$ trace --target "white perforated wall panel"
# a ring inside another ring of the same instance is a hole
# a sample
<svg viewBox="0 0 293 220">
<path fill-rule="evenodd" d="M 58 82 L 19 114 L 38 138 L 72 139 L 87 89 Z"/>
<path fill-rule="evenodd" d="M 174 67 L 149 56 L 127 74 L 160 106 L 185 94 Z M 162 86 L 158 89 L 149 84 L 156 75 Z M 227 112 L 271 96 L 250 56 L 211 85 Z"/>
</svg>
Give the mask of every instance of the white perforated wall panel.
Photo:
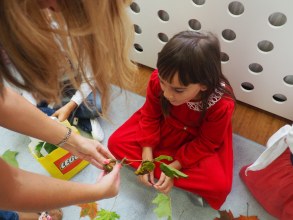
<svg viewBox="0 0 293 220">
<path fill-rule="evenodd" d="M 223 71 L 230 81 L 235 91 L 236 99 L 293 121 L 293 0 L 241 0 L 237 1 L 225 0 L 135 0 L 128 9 L 135 27 L 135 40 L 131 57 L 134 61 L 153 68 L 156 67 L 157 54 L 168 40 L 176 33 L 183 30 L 211 31 L 217 34 L 221 42 Z"/>
</svg>

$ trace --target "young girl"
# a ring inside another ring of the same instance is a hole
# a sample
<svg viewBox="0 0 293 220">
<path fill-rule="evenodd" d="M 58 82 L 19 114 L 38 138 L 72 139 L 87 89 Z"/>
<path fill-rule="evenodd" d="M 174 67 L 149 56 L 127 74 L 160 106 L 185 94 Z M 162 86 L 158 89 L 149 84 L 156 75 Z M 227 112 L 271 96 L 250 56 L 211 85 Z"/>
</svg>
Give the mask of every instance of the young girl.
<svg viewBox="0 0 293 220">
<path fill-rule="evenodd" d="M 188 178 L 173 179 L 165 176 L 157 167 L 154 172 L 140 177 L 141 182 L 148 186 L 152 186 L 161 192 L 168 193 L 173 185 L 201 196 L 215 209 L 219 209 L 225 200 L 231 189 L 232 179 L 232 167 L 233 163 L 231 118 L 234 108 L 234 96 L 229 83 L 221 71 L 221 57 L 219 41 L 216 36 L 211 33 L 199 33 L 191 31 L 183 31 L 174 36 L 163 48 L 158 57 L 157 65 L 158 69 L 152 73 L 148 86 L 146 100 L 143 106 L 110 137 L 108 144 L 109 149 L 115 157 L 121 159 L 125 157 L 129 159 L 140 160 L 151 160 L 160 155 L 170 155 L 174 160 L 169 165 L 187 174 Z M 135 169 L 140 166 L 139 161 L 131 164 Z M 153 178 L 159 178 L 156 183 Z"/>
</svg>

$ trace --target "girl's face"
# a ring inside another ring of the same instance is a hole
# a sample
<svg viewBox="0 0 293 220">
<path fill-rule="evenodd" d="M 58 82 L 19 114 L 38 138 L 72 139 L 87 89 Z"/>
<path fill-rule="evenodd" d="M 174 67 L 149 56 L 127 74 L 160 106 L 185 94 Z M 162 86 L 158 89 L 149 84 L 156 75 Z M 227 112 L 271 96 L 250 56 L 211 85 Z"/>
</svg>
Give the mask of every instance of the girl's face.
<svg viewBox="0 0 293 220">
<path fill-rule="evenodd" d="M 172 82 L 170 83 L 160 78 L 160 85 L 163 91 L 164 96 L 172 105 L 177 106 L 188 102 L 192 100 L 199 100 L 200 98 L 200 92 L 205 91 L 207 88 L 203 85 L 198 83 L 196 84 L 190 84 L 187 86 L 180 84 L 178 76 L 178 73 L 176 73 L 173 78 Z"/>
</svg>

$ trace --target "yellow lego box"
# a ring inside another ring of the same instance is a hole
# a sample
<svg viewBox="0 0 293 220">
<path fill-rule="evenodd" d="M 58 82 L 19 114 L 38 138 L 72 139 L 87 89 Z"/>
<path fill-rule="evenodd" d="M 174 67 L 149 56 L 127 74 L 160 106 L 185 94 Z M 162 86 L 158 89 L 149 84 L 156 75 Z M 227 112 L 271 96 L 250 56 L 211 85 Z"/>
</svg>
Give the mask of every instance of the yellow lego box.
<svg viewBox="0 0 293 220">
<path fill-rule="evenodd" d="M 56 178 L 67 180 L 71 179 L 74 176 L 87 166 L 90 163 L 73 155 L 69 152 L 60 147 L 50 144 L 34 138 L 30 138 L 31 140 L 30 145 L 29 143 L 29 148 L 31 152 L 37 161 L 48 171 L 50 175 Z M 80 133 L 75 127 L 70 125 L 68 121 L 61 122 L 66 126 L 71 128 L 73 132 Z"/>
</svg>

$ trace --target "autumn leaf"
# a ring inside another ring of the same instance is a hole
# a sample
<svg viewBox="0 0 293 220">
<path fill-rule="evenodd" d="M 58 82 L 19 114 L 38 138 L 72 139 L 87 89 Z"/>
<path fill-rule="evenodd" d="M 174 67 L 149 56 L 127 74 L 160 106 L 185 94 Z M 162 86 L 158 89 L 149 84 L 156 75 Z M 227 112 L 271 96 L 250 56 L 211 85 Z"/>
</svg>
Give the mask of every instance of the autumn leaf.
<svg viewBox="0 0 293 220">
<path fill-rule="evenodd" d="M 112 159 L 108 159 L 108 162 L 103 165 L 103 169 L 108 173 L 110 173 L 113 169 L 116 164 L 116 160 Z"/>
<path fill-rule="evenodd" d="M 97 220 L 113 220 L 120 219 L 120 215 L 119 215 L 115 212 L 108 211 L 104 209 L 101 209 L 98 214 L 98 217 L 94 219 Z"/>
<path fill-rule="evenodd" d="M 220 210 L 218 211 L 220 215 L 220 218 L 216 218 L 213 220 L 234 220 L 234 217 L 231 211 L 229 209 L 229 212 L 225 211 L 227 210 L 222 211 Z"/>
<path fill-rule="evenodd" d="M 240 215 L 240 217 L 236 218 L 235 219 L 231 211 L 229 209 L 229 212 L 225 211 L 227 210 L 221 211 L 219 209 L 220 218 L 216 218 L 213 220 L 259 220 L 257 216 L 244 216 Z"/>
<path fill-rule="evenodd" d="M 240 215 L 240 217 L 234 219 L 237 220 L 258 220 L 260 219 L 256 216 L 244 216 Z"/>
<path fill-rule="evenodd" d="M 183 177 L 181 178 L 186 178 L 189 176 L 180 171 L 176 169 L 171 167 L 164 163 L 161 163 L 160 166 L 161 171 L 164 172 L 165 175 L 172 178 L 177 177 L 175 178 Z"/>
<path fill-rule="evenodd" d="M 91 220 L 93 220 L 98 214 L 98 204 L 94 202 L 92 203 L 80 204 L 77 206 L 81 207 L 80 217 L 82 217 L 89 216 Z"/>
<path fill-rule="evenodd" d="M 16 157 L 18 153 L 19 152 L 14 151 L 6 150 L 1 157 L 3 157 L 1 158 L 9 164 L 15 167 L 19 167 L 18 163 L 16 159 Z"/>
<path fill-rule="evenodd" d="M 154 209 L 154 213 L 156 214 L 158 218 L 166 217 L 169 219 L 167 220 L 172 220 L 172 210 L 171 201 L 170 197 L 162 193 L 158 193 L 158 194 L 154 200 L 153 199 L 152 203 L 157 204 L 157 208 Z"/>
<path fill-rule="evenodd" d="M 136 175 L 144 175 L 149 173 L 153 171 L 155 167 L 155 166 L 154 162 L 146 160 L 142 162 L 140 168 L 137 170 L 135 172 Z"/>
</svg>

